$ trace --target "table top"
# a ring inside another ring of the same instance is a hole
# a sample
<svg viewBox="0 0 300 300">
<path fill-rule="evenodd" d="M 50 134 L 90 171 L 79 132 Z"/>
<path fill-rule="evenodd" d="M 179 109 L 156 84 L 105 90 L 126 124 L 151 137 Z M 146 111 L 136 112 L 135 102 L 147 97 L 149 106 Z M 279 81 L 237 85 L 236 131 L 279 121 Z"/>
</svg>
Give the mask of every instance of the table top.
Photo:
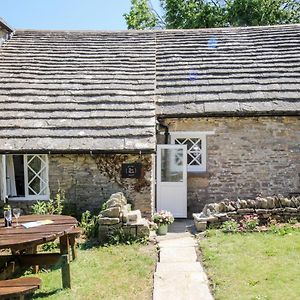
<svg viewBox="0 0 300 300">
<path fill-rule="evenodd" d="M 16 226 L 15 218 L 13 218 L 13 227 L 10 228 L 4 227 L 4 219 L 0 219 L 0 249 L 10 248 L 19 250 L 28 248 L 54 240 L 59 237 L 69 233 L 75 228 L 77 224 L 77 220 L 71 216 L 59 215 L 27 215 L 19 217 L 19 226 Z M 24 223 L 37 221 L 41 221 L 43 220 L 49 220 L 53 221 L 53 223 L 30 228 L 26 228 L 21 224 Z"/>
</svg>

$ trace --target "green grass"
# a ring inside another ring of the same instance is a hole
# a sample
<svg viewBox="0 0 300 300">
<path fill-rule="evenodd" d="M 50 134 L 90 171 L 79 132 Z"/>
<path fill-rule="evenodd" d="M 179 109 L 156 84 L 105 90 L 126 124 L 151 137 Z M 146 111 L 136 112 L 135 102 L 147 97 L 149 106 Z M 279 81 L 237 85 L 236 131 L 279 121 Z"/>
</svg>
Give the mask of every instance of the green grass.
<svg viewBox="0 0 300 300">
<path fill-rule="evenodd" d="M 300 232 L 296 230 L 285 235 L 281 235 L 272 233 L 263 233 L 227 234 L 221 232 L 221 231 L 208 231 L 208 236 L 200 241 L 200 247 L 203 257 L 203 261 L 209 276 L 212 282 L 212 289 L 216 300 L 277 300 L 281 300 L 285 299 L 292 300 L 300 299 Z"/>
<path fill-rule="evenodd" d="M 78 300 L 99 299 L 151 299 L 152 295 L 153 279 L 153 274 L 156 262 L 156 251 L 153 245 L 144 246 L 135 244 L 136 245 L 123 245 L 92 248 L 88 250 L 78 250 L 78 258 L 71 264 L 72 290 L 61 290 L 61 274 L 60 269 L 53 270 L 49 272 L 42 271 L 35 275 L 30 274 L 29 276 L 36 276 L 42 279 L 42 288 L 35 293 L 34 299 L 57 299 L 61 300 L 66 299 Z"/>
</svg>

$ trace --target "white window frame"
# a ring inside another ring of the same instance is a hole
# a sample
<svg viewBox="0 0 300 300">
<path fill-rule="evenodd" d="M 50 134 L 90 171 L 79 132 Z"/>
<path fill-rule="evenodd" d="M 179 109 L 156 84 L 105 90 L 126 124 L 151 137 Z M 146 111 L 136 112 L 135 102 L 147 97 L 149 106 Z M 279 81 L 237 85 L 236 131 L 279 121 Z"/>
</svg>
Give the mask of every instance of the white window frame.
<svg viewBox="0 0 300 300">
<path fill-rule="evenodd" d="M 171 140 L 171 144 L 175 144 L 175 140 L 178 139 L 200 139 L 201 141 L 201 149 L 199 152 L 201 155 L 201 164 L 197 165 L 187 165 L 187 171 L 192 173 L 192 172 L 196 173 L 197 172 L 206 172 L 207 168 L 207 144 L 206 139 L 207 135 L 211 135 L 214 134 L 214 131 L 197 132 L 183 131 L 178 131 L 174 132 L 170 132 Z M 189 153 L 189 149 L 187 149 L 187 156 Z"/>
<path fill-rule="evenodd" d="M 25 196 L 23 197 L 12 197 L 8 196 L 9 201 L 22 201 L 43 200 L 49 200 L 50 198 L 49 185 L 49 164 L 48 155 L 46 154 L 21 154 L 19 155 L 23 155 L 24 165 L 24 180 Z M 28 182 L 28 156 L 32 156 L 32 155 L 36 156 L 40 155 L 44 157 L 46 167 L 45 170 L 46 174 L 45 176 L 47 181 L 47 185 L 45 194 L 43 195 L 31 195 L 28 193 L 29 189 Z"/>
</svg>

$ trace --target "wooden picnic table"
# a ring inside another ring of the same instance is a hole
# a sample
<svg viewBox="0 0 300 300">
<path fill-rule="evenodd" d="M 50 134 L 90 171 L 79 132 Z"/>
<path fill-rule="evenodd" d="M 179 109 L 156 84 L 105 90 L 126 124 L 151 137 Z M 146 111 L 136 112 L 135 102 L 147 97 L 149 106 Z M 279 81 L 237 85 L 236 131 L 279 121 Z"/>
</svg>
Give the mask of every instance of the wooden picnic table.
<svg viewBox="0 0 300 300">
<path fill-rule="evenodd" d="M 0 267 L 9 262 L 12 261 L 23 267 L 43 265 L 52 265 L 61 262 L 62 264 L 62 282 L 64 288 L 70 288 L 71 284 L 69 258 L 70 238 L 75 238 L 73 233 L 78 221 L 71 216 L 59 215 L 26 215 L 19 218 L 19 225 L 18 227 L 14 221 L 12 229 L 4 227 L 4 219 L 0 219 L 0 249 L 11 249 L 11 255 L 0 255 Z M 57 239 L 59 238 L 60 253 L 37 253 L 37 246 Z M 30 228 L 26 228 L 21 224 L 31 222 L 41 221 L 43 220 L 51 220 L 53 223 Z"/>
</svg>

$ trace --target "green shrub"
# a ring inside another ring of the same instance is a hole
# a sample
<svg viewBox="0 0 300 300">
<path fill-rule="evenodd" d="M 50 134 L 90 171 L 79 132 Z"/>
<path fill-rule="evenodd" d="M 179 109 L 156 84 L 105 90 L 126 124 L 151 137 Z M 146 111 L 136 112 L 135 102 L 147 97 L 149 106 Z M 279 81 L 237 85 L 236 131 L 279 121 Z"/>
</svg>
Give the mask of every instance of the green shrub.
<svg viewBox="0 0 300 300">
<path fill-rule="evenodd" d="M 248 231 L 254 231 L 257 227 L 259 225 L 259 221 L 257 216 L 255 215 L 245 215 L 241 221 L 241 226 L 243 230 Z"/>
<path fill-rule="evenodd" d="M 42 250 L 42 251 L 49 252 L 50 252 L 58 248 L 58 243 L 57 243 L 53 241 L 51 242 L 46 243 L 41 246 Z"/>
<path fill-rule="evenodd" d="M 224 222 L 221 227 L 221 229 L 223 232 L 230 233 L 234 233 L 238 232 L 239 228 L 239 227 L 238 223 L 234 220 L 231 220 Z"/>
<path fill-rule="evenodd" d="M 56 214 L 61 215 L 63 210 L 65 198 L 65 191 L 59 188 L 54 199 L 55 200 L 51 199 L 48 201 L 38 201 L 33 205 L 32 206 L 32 210 L 33 214 L 37 214 L 41 215 L 48 214 Z"/>
<path fill-rule="evenodd" d="M 278 235 L 282 236 L 292 233 L 292 232 L 298 230 L 294 228 L 291 225 L 287 224 L 283 225 L 285 226 L 280 226 L 272 225 L 270 228 L 270 232 L 274 234 L 278 234 Z"/>
<path fill-rule="evenodd" d="M 109 233 L 108 238 L 107 244 L 110 245 L 114 245 L 125 244 L 130 245 L 136 243 L 146 244 L 148 241 L 148 237 L 138 237 L 128 232 L 126 232 L 121 228 L 117 228 L 115 229 Z"/>
<path fill-rule="evenodd" d="M 88 210 L 81 214 L 81 220 L 79 225 L 82 229 L 84 235 L 88 238 L 93 238 L 97 237 L 98 231 L 98 217 L 94 215 L 90 214 L 92 213 Z"/>
<path fill-rule="evenodd" d="M 294 225 L 298 223 L 298 222 L 297 218 L 293 217 L 289 219 L 288 223 L 292 225 Z"/>
</svg>

